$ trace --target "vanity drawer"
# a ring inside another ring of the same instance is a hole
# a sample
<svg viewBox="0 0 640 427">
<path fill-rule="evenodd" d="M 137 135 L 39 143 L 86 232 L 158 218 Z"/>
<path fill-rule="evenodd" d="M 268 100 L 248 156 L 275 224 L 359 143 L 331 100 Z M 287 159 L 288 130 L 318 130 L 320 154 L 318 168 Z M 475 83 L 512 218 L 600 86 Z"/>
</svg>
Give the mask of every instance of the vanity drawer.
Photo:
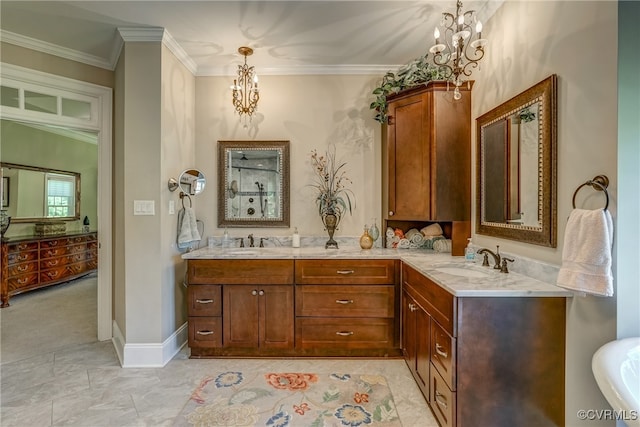
<svg viewBox="0 0 640 427">
<path fill-rule="evenodd" d="M 85 253 L 75 253 L 77 254 L 68 255 L 60 257 L 54 258 L 47 258 L 40 261 L 40 268 L 44 270 L 45 269 L 54 268 L 69 264 L 80 262 L 85 260 L 86 256 Z"/>
<path fill-rule="evenodd" d="M 10 244 L 8 246 L 8 251 L 9 255 L 15 254 L 17 252 L 29 251 L 38 249 L 38 242 L 36 241 L 34 242 L 22 242 Z"/>
<path fill-rule="evenodd" d="M 352 260 L 340 259 L 324 260 L 297 260 L 295 265 L 296 267 L 296 284 L 348 284 L 353 285 L 362 284 L 366 285 L 385 284 L 395 284 L 395 260 L 384 260 L 356 259 Z"/>
<path fill-rule="evenodd" d="M 188 260 L 188 283 L 190 284 L 293 284 L 294 270 L 294 260 L 232 259 L 217 260 L 207 259 L 205 260 Z"/>
<path fill-rule="evenodd" d="M 438 371 L 451 390 L 456 390 L 456 339 L 452 337 L 435 321 L 431 318 L 431 346 L 430 359 L 432 364 Z"/>
<path fill-rule="evenodd" d="M 419 304 L 441 325 L 446 332 L 453 336 L 456 336 L 455 323 L 455 297 L 450 293 L 435 283 L 407 264 L 403 264 L 402 271 L 402 279 L 403 287 L 407 287 L 411 289 L 411 293 Z"/>
<path fill-rule="evenodd" d="M 38 264 L 35 260 L 30 262 L 26 262 L 18 264 L 9 265 L 8 270 L 8 277 L 12 277 L 28 273 L 38 271 Z"/>
<path fill-rule="evenodd" d="M 360 317 L 394 318 L 394 287 L 388 285 L 376 286 L 310 285 L 301 285 L 296 287 L 296 316 L 305 316 Z"/>
<path fill-rule="evenodd" d="M 190 347 L 196 348 L 213 348 L 222 347 L 222 321 L 220 317 L 189 317 L 188 323 L 189 331 L 188 343 Z"/>
<path fill-rule="evenodd" d="M 456 411 L 456 393 L 451 391 L 436 369 L 433 369 L 433 364 L 430 371 L 429 401 L 432 411 L 436 417 L 441 427 L 451 427 L 456 425 L 455 421 Z"/>
<path fill-rule="evenodd" d="M 302 349 L 325 348 L 357 349 L 376 348 L 393 348 L 393 319 L 373 318 L 296 318 L 296 347 Z"/>
<path fill-rule="evenodd" d="M 220 285 L 190 285 L 187 290 L 188 300 L 188 316 L 221 316 L 222 312 L 221 307 L 222 293 Z"/>
<path fill-rule="evenodd" d="M 38 285 L 38 272 L 33 272 L 25 274 L 13 277 L 9 277 L 7 281 L 9 293 L 15 294 L 20 292 L 26 288 L 31 288 Z"/>
</svg>

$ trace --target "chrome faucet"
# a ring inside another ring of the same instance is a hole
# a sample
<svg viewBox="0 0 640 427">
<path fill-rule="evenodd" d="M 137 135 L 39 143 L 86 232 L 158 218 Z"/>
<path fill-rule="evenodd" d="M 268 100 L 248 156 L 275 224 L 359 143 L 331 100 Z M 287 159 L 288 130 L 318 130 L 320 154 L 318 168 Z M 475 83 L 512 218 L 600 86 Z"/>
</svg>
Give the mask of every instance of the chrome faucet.
<svg viewBox="0 0 640 427">
<path fill-rule="evenodd" d="M 486 248 L 479 249 L 477 252 L 479 254 L 484 254 L 483 266 L 489 266 L 488 257 L 489 253 L 493 258 L 495 263 L 493 268 L 496 269 L 501 269 L 501 256 L 499 252 L 499 245 L 497 245 L 497 249 L 496 253 L 495 253 L 490 250 Z"/>
<path fill-rule="evenodd" d="M 249 247 L 254 247 L 254 239 L 253 234 L 249 234 L 248 237 L 250 243 Z"/>
</svg>

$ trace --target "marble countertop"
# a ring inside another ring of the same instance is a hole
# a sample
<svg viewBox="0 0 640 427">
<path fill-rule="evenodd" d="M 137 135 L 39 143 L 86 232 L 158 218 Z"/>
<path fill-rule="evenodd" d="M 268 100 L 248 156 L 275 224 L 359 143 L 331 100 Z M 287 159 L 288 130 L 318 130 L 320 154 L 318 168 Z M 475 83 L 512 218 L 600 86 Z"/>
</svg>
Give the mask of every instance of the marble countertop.
<svg viewBox="0 0 640 427">
<path fill-rule="evenodd" d="M 572 293 L 554 285 L 534 278 L 513 272 L 506 274 L 489 267 L 482 267 L 479 262 L 470 264 L 465 262 L 464 258 L 422 249 L 386 249 L 376 248 L 369 250 L 363 250 L 358 247 L 348 247 L 337 249 L 325 249 L 321 247 L 312 247 L 294 248 L 288 247 L 240 248 L 222 249 L 218 247 L 199 249 L 182 255 L 182 259 L 399 259 L 435 282 L 454 295 L 460 297 L 572 297 Z"/>
</svg>

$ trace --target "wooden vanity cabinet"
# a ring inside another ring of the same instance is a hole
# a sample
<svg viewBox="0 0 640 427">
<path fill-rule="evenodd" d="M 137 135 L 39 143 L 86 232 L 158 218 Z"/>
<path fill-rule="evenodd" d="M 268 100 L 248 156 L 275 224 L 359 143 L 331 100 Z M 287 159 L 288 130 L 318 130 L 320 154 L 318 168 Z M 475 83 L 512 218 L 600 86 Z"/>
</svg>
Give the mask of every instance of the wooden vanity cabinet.
<svg viewBox="0 0 640 427">
<path fill-rule="evenodd" d="M 238 356 L 291 355 L 294 345 L 294 332 L 293 285 L 294 271 L 293 260 L 243 259 L 218 260 L 208 259 L 206 260 L 188 260 L 188 288 L 189 344 L 192 357 L 227 356 Z M 196 300 L 205 301 L 206 308 Z"/>
<path fill-rule="evenodd" d="M 34 236 L 3 239 L 1 244 L 2 272 L 0 281 L 1 293 L 0 298 L 2 307 L 9 306 L 9 297 L 28 291 L 62 283 L 75 279 L 96 271 L 98 243 L 96 233 L 67 233 L 63 235 L 49 236 Z"/>
<path fill-rule="evenodd" d="M 395 316 L 398 298 L 396 284 L 399 271 L 399 261 L 395 260 L 368 259 L 296 260 L 296 353 L 307 355 L 344 355 L 381 356 L 398 355 L 398 335 Z"/>
<path fill-rule="evenodd" d="M 462 99 L 453 100 L 453 88 L 445 82 L 430 82 L 429 85 L 407 90 L 388 97 L 388 123 L 386 127 L 386 136 L 383 140 L 383 162 L 386 166 L 383 171 L 383 204 L 387 207 L 384 219 L 396 223 L 401 222 L 471 222 L 471 86 L 463 85 L 461 89 Z M 462 255 L 471 226 L 457 226 L 452 235 L 454 255 Z M 408 224 L 404 231 L 413 226 Z"/>
<path fill-rule="evenodd" d="M 402 341 L 406 360 L 432 411 L 441 426 L 482 426 L 489 425 L 499 427 L 564 426 L 565 366 L 565 297 L 456 297 L 407 264 L 402 265 L 403 302 L 402 306 L 403 332 Z M 428 342 L 428 356 L 422 350 L 422 357 L 428 357 L 428 362 L 419 365 L 418 347 Z M 423 309 L 426 313 L 419 325 L 414 328 L 413 321 Z M 418 328 L 429 328 L 428 337 L 418 334 Z M 429 379 L 425 387 L 425 376 Z"/>
</svg>

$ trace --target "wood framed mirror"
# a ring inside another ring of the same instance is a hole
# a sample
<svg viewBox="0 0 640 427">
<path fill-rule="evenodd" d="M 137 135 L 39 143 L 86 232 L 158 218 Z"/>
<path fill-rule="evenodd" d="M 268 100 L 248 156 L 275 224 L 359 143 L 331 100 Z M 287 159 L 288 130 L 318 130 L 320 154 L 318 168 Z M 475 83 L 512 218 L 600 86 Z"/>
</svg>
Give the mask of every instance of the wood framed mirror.
<svg viewBox="0 0 640 427">
<path fill-rule="evenodd" d="M 550 247 L 557 247 L 557 190 L 556 186 L 557 150 L 556 138 L 557 128 L 557 75 L 551 76 L 477 118 L 476 145 L 477 149 L 476 182 L 476 233 Z"/>
<path fill-rule="evenodd" d="M 289 141 L 218 141 L 218 227 L 290 227 L 289 187 Z"/>
</svg>

